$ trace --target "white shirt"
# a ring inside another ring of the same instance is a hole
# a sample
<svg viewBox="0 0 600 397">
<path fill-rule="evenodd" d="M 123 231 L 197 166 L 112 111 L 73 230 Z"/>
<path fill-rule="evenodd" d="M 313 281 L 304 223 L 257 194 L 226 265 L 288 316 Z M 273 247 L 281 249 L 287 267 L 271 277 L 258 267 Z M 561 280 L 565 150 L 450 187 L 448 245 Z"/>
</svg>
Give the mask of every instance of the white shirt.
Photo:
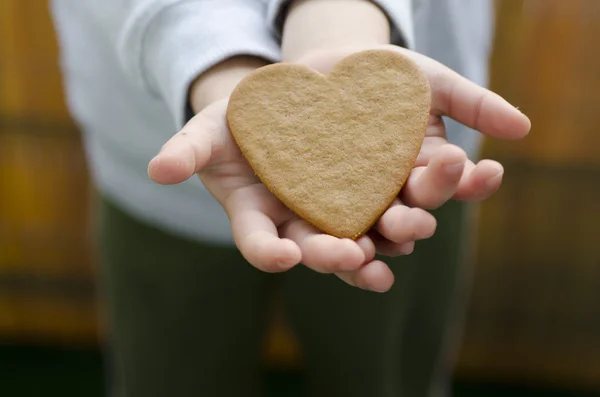
<svg viewBox="0 0 600 397">
<path fill-rule="evenodd" d="M 98 189 L 134 217 L 180 236 L 216 243 L 232 244 L 229 220 L 220 206 L 195 177 L 179 185 L 159 186 L 147 177 L 147 164 L 161 147 L 185 122 L 188 86 L 197 76 L 215 64 L 233 55 L 256 55 L 276 63 L 280 58 L 277 25 L 277 18 L 286 0 L 53 0 L 51 4 L 59 41 L 64 82 L 70 111 L 83 132 L 89 166 Z M 394 41 L 436 59 L 481 85 L 487 84 L 488 60 L 493 29 L 493 6 L 491 0 L 376 0 L 390 18 L 394 29 Z M 449 139 L 475 157 L 479 147 L 479 136 L 457 123 L 448 123 Z"/>
</svg>

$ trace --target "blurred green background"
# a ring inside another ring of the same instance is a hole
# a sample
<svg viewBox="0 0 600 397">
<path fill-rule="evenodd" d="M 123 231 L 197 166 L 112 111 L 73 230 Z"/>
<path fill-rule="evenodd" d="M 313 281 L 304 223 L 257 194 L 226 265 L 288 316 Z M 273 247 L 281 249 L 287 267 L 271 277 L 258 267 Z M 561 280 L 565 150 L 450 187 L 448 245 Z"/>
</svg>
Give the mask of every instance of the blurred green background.
<svg viewBox="0 0 600 397">
<path fill-rule="evenodd" d="M 522 109 L 533 121 L 532 135 L 520 143 L 486 141 L 485 154 L 506 164 L 505 184 L 499 193 L 481 206 L 472 258 L 475 269 L 463 344 L 457 357 L 454 389 L 457 396 L 583 396 L 600 394 L 600 238 L 596 232 L 600 221 L 600 73 L 600 0 L 498 0 L 497 31 L 492 66 L 492 88 Z M 91 190 L 79 135 L 65 107 L 57 61 L 57 49 L 45 1 L 0 0 L 0 396 L 101 396 L 105 382 L 102 357 L 105 327 L 102 313 L 103 303 L 95 288 L 95 259 L 90 212 Z M 297 395 L 302 389 L 302 364 L 300 347 L 276 311 L 265 351 L 268 383 L 274 395 Z"/>
</svg>

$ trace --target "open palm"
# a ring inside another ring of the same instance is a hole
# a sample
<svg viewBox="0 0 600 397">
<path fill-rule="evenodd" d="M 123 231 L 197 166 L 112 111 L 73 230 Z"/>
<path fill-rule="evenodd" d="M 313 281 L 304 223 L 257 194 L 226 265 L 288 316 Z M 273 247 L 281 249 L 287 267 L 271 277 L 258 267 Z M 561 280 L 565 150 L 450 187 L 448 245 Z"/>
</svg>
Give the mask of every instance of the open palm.
<svg viewBox="0 0 600 397">
<path fill-rule="evenodd" d="M 374 259 L 376 252 L 389 256 L 408 254 L 414 249 L 414 241 L 430 237 L 435 232 L 436 220 L 425 210 L 437 208 L 450 199 L 469 200 L 481 200 L 495 192 L 501 184 L 503 170 L 500 164 L 485 159 L 476 165 L 467 158 L 463 150 L 447 142 L 441 116 L 445 115 L 491 136 L 504 139 L 518 139 L 526 135 L 530 127 L 529 120 L 516 109 L 497 95 L 476 85 L 428 57 L 398 47 L 388 46 L 389 50 L 402 52 L 415 60 L 428 76 L 432 90 L 432 110 L 425 140 L 415 166 L 400 195 L 368 234 L 355 241 L 338 238 L 324 234 L 296 216 L 265 188 L 241 154 L 228 129 L 225 116 L 227 104 L 226 100 L 216 102 L 204 109 L 185 125 L 183 129 L 169 140 L 149 165 L 149 175 L 156 183 L 167 184 L 180 183 L 197 173 L 206 187 L 224 208 L 229 217 L 235 242 L 240 251 L 250 264 L 264 271 L 275 272 L 285 271 L 300 263 L 320 273 L 334 273 L 347 283 L 365 289 L 383 292 L 390 288 L 394 280 L 392 272 L 385 263 Z M 323 73 L 328 73 L 335 64 L 353 50 L 314 54 L 300 61 Z"/>
</svg>

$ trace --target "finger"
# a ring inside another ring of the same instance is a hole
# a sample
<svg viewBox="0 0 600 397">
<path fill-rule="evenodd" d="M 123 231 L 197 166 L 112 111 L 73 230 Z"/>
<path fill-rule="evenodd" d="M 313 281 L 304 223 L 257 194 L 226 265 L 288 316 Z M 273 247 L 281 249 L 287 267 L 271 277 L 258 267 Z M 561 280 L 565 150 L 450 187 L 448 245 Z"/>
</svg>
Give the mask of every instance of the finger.
<svg viewBox="0 0 600 397">
<path fill-rule="evenodd" d="M 385 45 L 380 48 L 399 52 L 415 61 L 420 68 L 427 74 L 432 92 L 432 110 L 437 114 L 447 115 L 455 120 L 490 136 L 503 139 L 520 139 L 527 135 L 531 127 L 531 122 L 525 115 L 500 96 L 478 85 L 457 73 L 441 63 L 426 56 L 407 49 L 391 45 Z M 316 53 L 313 58 L 308 58 L 302 61 L 318 68 L 321 72 L 326 73 L 340 60 L 357 50 L 352 48 L 346 48 L 333 51 L 328 51 L 326 58 L 321 54 Z"/>
<path fill-rule="evenodd" d="M 510 140 L 523 138 L 528 134 L 531 128 L 531 122 L 525 115 L 499 95 L 488 90 L 463 77 L 445 66 L 428 58 L 424 63 L 426 72 L 429 76 L 432 93 L 432 111 L 446 115 L 463 124 L 495 138 L 506 139 Z M 424 57 L 417 54 L 419 58 Z"/>
<path fill-rule="evenodd" d="M 377 254 L 389 257 L 395 257 L 409 255 L 414 251 L 415 245 L 414 241 L 412 241 L 401 243 L 396 243 L 387 239 L 374 230 L 371 230 L 369 234 L 375 245 Z"/>
<path fill-rule="evenodd" d="M 482 87 L 466 78 L 439 62 L 427 56 L 399 47 L 387 47 L 411 57 L 423 70 L 428 76 L 432 94 L 432 113 L 446 115 L 457 121 L 492 137 L 503 139 L 520 139 L 526 136 L 531 128 L 531 122 L 525 115 L 499 95 Z"/>
<path fill-rule="evenodd" d="M 413 253 L 415 248 L 415 242 L 411 242 L 399 244 L 394 243 L 388 240 L 383 240 L 377 243 L 377 254 L 388 257 L 396 257 L 409 255 Z"/>
<path fill-rule="evenodd" d="M 447 139 L 440 137 L 434 136 L 432 137 L 426 136 L 421 147 L 421 149 L 413 167 L 419 167 L 426 166 L 431 160 L 440 148 L 441 147 L 448 144 Z"/>
<path fill-rule="evenodd" d="M 434 234 L 437 225 L 435 217 L 423 209 L 417 208 L 410 208 L 402 204 L 398 199 L 380 218 L 374 227 L 380 235 L 391 242 L 397 244 L 407 243 L 428 238 Z"/>
<path fill-rule="evenodd" d="M 482 160 L 476 165 L 469 161 L 460 182 L 456 193 L 453 199 L 461 201 L 479 201 L 488 198 L 498 190 L 502 182 L 504 171 L 502 165 L 495 161 L 489 160 Z"/>
<path fill-rule="evenodd" d="M 365 235 L 356 240 L 358 245 L 362 250 L 365 257 L 365 262 L 370 262 L 375 258 L 376 252 L 376 248 L 374 243 L 372 239 L 367 235 Z"/>
<path fill-rule="evenodd" d="M 217 152 L 224 147 L 228 134 L 224 116 L 227 102 L 221 101 L 210 106 L 195 116 L 176 134 L 167 141 L 158 154 L 150 162 L 148 168 L 148 175 L 155 182 L 161 184 L 175 184 L 185 181 L 210 163 L 213 153 Z"/>
<path fill-rule="evenodd" d="M 341 239 L 330 235 L 324 234 L 303 220 L 299 219 L 294 219 L 284 226 L 281 230 L 281 235 L 286 237 L 293 241 L 300 247 L 302 254 L 302 263 L 306 266 L 320 273 L 346 272 L 358 269 L 366 260 L 365 254 L 357 242 L 350 239 Z M 367 244 L 363 239 L 362 244 Z"/>
<path fill-rule="evenodd" d="M 245 259 L 252 265 L 260 270 L 267 272 L 282 272 L 290 269 L 301 262 L 302 254 L 299 246 L 291 240 L 279 237 L 273 213 L 266 212 L 263 207 L 269 207 L 268 203 L 261 208 L 260 204 L 265 202 L 257 199 L 249 187 L 246 191 L 241 191 L 231 196 L 225 207 L 230 219 L 233 236 L 236 245 Z M 279 211 L 274 205 L 273 211 Z"/>
<path fill-rule="evenodd" d="M 423 166 L 427 165 L 430 160 L 439 147 L 447 143 L 445 125 L 441 116 L 437 115 L 430 115 L 427 128 L 426 134 L 418 156 L 413 167 Z"/>
<path fill-rule="evenodd" d="M 439 207 L 454 196 L 462 175 L 467 158 L 465 152 L 461 149 L 454 145 L 447 144 L 439 148 L 436 153 L 427 166 L 413 169 L 413 170 L 401 192 L 403 202 L 410 207 L 417 207 L 425 209 L 434 209 Z"/>
<path fill-rule="evenodd" d="M 384 262 L 378 260 L 374 260 L 366 264 L 359 269 L 353 272 L 339 273 L 336 274 L 339 278 L 348 284 L 365 290 L 382 293 L 388 291 L 393 286 L 394 280 L 394 274 Z"/>
<path fill-rule="evenodd" d="M 427 127 L 427 136 L 430 137 L 446 138 L 446 131 L 445 124 L 443 119 L 440 115 L 434 114 L 430 114 Z"/>
</svg>

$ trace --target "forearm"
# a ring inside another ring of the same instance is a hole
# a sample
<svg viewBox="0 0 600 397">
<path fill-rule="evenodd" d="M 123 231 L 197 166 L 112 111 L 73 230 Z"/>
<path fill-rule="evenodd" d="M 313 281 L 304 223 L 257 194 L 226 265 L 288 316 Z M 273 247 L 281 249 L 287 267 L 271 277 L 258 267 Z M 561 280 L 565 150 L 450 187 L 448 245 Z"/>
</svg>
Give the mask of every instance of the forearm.
<svg viewBox="0 0 600 397">
<path fill-rule="evenodd" d="M 346 47 L 367 48 L 390 43 L 390 25 L 385 12 L 373 2 L 368 0 L 294 0 L 288 10 L 283 27 L 282 46 L 282 60 L 294 62 L 308 53 Z"/>
</svg>

